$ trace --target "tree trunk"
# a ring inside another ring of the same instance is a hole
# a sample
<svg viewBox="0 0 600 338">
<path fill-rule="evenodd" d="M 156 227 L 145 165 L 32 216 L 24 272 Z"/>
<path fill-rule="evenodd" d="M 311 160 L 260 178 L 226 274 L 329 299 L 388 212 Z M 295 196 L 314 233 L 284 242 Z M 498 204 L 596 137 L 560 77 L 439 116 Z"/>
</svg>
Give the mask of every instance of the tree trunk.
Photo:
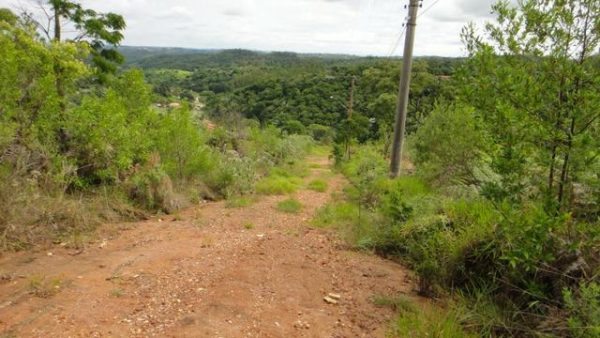
<svg viewBox="0 0 600 338">
<path fill-rule="evenodd" d="M 575 118 L 572 118 L 570 128 L 568 132 L 567 139 L 567 148 L 564 157 L 560 180 L 559 184 L 558 197 L 558 202 L 561 209 L 562 209 L 563 203 L 565 199 L 565 188 L 568 182 L 569 176 L 570 157 L 573 144 L 573 137 L 575 126 Z"/>
</svg>

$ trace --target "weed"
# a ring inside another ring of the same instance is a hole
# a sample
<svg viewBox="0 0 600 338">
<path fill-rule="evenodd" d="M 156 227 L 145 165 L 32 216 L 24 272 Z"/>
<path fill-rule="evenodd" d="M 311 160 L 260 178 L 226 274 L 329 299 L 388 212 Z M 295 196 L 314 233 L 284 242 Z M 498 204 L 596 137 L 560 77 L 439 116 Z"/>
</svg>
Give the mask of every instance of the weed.
<svg viewBox="0 0 600 338">
<path fill-rule="evenodd" d="M 247 223 L 243 223 L 245 224 L 243 225 L 245 229 L 250 230 L 254 229 L 256 225 L 251 222 L 245 222 Z"/>
<path fill-rule="evenodd" d="M 308 188 L 311 190 L 319 192 L 324 192 L 327 190 L 328 186 L 327 182 L 323 180 L 317 179 L 312 181 L 308 184 Z"/>
<path fill-rule="evenodd" d="M 114 288 L 116 289 L 112 289 L 109 294 L 111 297 L 120 298 L 124 296 L 125 292 L 122 288 Z"/>
<path fill-rule="evenodd" d="M 411 300 L 407 297 L 402 295 L 396 296 L 391 296 L 393 297 L 382 295 L 377 295 L 373 297 L 373 302 L 376 306 L 383 307 L 387 307 L 391 309 L 396 312 L 415 312 L 416 310 L 415 306 Z"/>
<path fill-rule="evenodd" d="M 203 236 L 200 242 L 200 247 L 203 248 L 209 248 L 213 246 L 215 241 L 213 237 L 207 236 L 204 237 Z"/>
<path fill-rule="evenodd" d="M 396 320 L 390 333 L 390 337 L 414 337 L 418 338 L 422 337 L 457 338 L 476 337 L 478 336 L 464 331 L 461 325 L 460 315 L 456 312 L 452 311 L 448 311 L 438 308 L 431 309 L 421 309 L 418 311 L 402 311 Z"/>
<path fill-rule="evenodd" d="M 63 284 L 63 280 L 59 277 L 54 277 L 49 279 L 42 275 L 34 275 L 29 278 L 29 289 L 30 293 L 38 297 L 43 298 L 48 298 L 53 296 L 60 292 Z"/>
<path fill-rule="evenodd" d="M 285 213 L 299 213 L 302 208 L 302 204 L 296 199 L 292 198 L 290 198 L 283 201 L 279 202 L 277 206 L 277 210 L 278 210 Z"/>
<path fill-rule="evenodd" d="M 352 203 L 344 202 L 333 202 L 335 203 L 330 203 L 320 208 L 317 212 L 317 214 L 312 223 L 315 227 L 322 228 L 334 227 L 335 228 L 342 228 L 345 226 L 352 225 L 358 218 L 358 207 Z"/>
<path fill-rule="evenodd" d="M 257 198 L 245 196 L 240 196 L 238 197 L 234 197 L 227 200 L 226 205 L 225 203 L 226 208 L 241 208 L 249 206 L 255 202 Z"/>
</svg>

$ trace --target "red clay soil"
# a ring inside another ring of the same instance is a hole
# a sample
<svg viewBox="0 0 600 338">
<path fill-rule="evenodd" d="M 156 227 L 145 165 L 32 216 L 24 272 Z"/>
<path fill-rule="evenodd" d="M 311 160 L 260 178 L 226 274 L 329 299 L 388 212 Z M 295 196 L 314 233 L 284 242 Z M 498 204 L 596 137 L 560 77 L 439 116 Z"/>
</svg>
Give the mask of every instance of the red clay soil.
<svg viewBox="0 0 600 338">
<path fill-rule="evenodd" d="M 383 337 L 394 314 L 388 309 L 375 306 L 372 300 L 375 295 L 411 294 L 414 286 L 408 271 L 399 265 L 372 255 L 349 251 L 332 231 L 311 229 L 310 222 L 317 209 L 329 200 L 331 192 L 342 188 L 344 178 L 330 174 L 325 157 L 308 158 L 313 168 L 306 182 L 322 174 L 329 174 L 329 192 L 321 193 L 304 189 L 294 195 L 305 206 L 299 214 L 286 214 L 276 210 L 276 204 L 286 196 L 266 196 L 246 208 L 228 209 L 223 202 L 205 204 L 187 210 L 176 216 L 167 216 L 133 224 L 124 224 L 118 235 L 101 240 L 82 251 L 56 246 L 43 251 L 6 254 L 0 258 L 0 337 L 138 337 L 155 336 L 178 337 Z M 326 303 L 324 299 L 330 292 L 341 296 L 337 304 Z M 254 228 L 245 229 L 250 222 Z"/>
</svg>

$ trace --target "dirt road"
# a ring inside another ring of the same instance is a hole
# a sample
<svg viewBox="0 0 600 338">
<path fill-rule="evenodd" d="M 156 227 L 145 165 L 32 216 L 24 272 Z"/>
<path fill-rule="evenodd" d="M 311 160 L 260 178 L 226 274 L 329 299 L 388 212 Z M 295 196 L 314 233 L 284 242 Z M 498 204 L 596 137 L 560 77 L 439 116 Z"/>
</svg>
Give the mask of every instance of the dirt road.
<svg viewBox="0 0 600 338">
<path fill-rule="evenodd" d="M 374 256 L 347 250 L 333 232 L 311 229 L 310 221 L 318 208 L 327 202 L 332 191 L 341 189 L 343 178 L 329 173 L 326 157 L 310 157 L 311 173 L 306 182 L 322 174 L 329 174 L 329 189 L 325 194 L 305 189 L 294 194 L 304 206 L 299 214 L 286 214 L 276 210 L 276 204 L 286 196 L 264 197 L 248 207 L 228 210 L 223 203 L 211 203 L 189 209 L 176 216 L 168 216 L 138 223 L 120 225 L 123 230 L 116 235 L 89 246 L 82 252 L 57 246 L 40 252 L 25 252 L 0 257 L 0 337 L 135 337 L 156 336 L 179 337 L 380 337 L 385 335 L 388 322 L 393 315 L 389 309 L 376 307 L 371 299 L 375 295 L 392 295 L 412 292 L 413 286 L 406 270 L 398 265 Z M 323 298 L 330 293 L 339 294 L 338 304 L 326 303 Z"/>
</svg>

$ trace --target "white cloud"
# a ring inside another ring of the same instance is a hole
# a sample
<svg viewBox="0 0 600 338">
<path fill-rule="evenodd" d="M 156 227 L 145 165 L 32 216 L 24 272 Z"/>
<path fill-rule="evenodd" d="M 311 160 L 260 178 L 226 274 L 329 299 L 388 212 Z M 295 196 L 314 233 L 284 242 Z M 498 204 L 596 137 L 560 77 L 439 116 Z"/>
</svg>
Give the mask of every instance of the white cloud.
<svg viewBox="0 0 600 338">
<path fill-rule="evenodd" d="M 112 11 L 123 15 L 128 23 L 124 44 L 129 45 L 186 47 L 197 48 L 243 48 L 261 50 L 280 50 L 302 52 L 344 53 L 363 55 L 386 55 L 392 49 L 402 29 L 402 23 L 407 14 L 404 6 L 409 0 L 170 0 L 107 0 L 101 1 L 83 0 L 84 5 L 102 11 Z M 478 22 L 490 18 L 490 6 L 496 0 L 440 0 L 428 11 L 419 17 L 415 55 L 443 55 L 454 56 L 463 55 L 459 34 L 462 27 L 470 21 Z M 0 7 L 14 7 L 29 0 L 0 0 Z M 422 11 L 432 5 L 435 0 L 424 0 Z M 401 54 L 401 43 L 395 54 Z"/>
</svg>

